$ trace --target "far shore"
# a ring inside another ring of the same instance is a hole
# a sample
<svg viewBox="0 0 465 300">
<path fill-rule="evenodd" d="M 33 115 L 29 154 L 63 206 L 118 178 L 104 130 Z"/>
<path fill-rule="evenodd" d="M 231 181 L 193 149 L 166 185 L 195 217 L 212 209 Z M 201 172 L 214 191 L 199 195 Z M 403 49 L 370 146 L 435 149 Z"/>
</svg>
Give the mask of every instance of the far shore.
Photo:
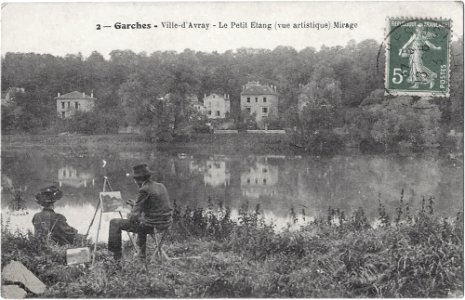
<svg viewBox="0 0 465 300">
<path fill-rule="evenodd" d="M 54 150 L 66 153 L 70 152 L 79 155 L 85 155 L 99 151 L 117 148 L 122 151 L 138 151 L 149 149 L 166 152 L 196 154 L 202 155 L 221 154 L 231 155 L 238 154 L 261 154 L 298 155 L 313 154 L 293 143 L 291 134 L 268 134 L 240 132 L 232 134 L 222 134 L 200 133 L 193 134 L 188 138 L 180 138 L 167 142 L 148 142 L 143 134 L 115 134 L 95 135 L 73 134 L 69 133 L 61 134 L 13 134 L 1 136 L 1 145 L 2 151 L 23 151 L 31 149 L 42 150 Z M 437 152 L 446 153 L 461 153 L 463 148 L 455 143 L 448 145 L 416 149 L 400 146 L 387 152 L 381 151 L 366 152 L 358 148 L 358 144 L 347 143 L 340 149 L 336 149 L 330 145 L 326 146 L 332 151 L 323 151 L 314 155 L 329 155 L 338 153 L 367 154 L 400 153 L 400 154 Z"/>
<path fill-rule="evenodd" d="M 116 134 L 98 135 L 64 134 L 32 135 L 24 134 L 2 135 L 2 151 L 10 150 L 31 149 L 49 149 L 53 147 L 58 150 L 65 150 L 81 152 L 96 151 L 118 146 L 118 149 L 139 149 L 143 148 L 156 149 L 162 151 L 185 152 L 192 152 L 209 154 L 213 152 L 217 153 L 232 154 L 239 152 L 245 152 L 258 154 L 263 153 L 297 154 L 303 152 L 300 148 L 293 146 L 290 141 L 290 136 L 286 134 L 266 134 L 268 135 L 250 133 L 228 134 L 216 134 L 200 133 L 191 135 L 190 140 L 182 139 L 165 142 L 152 143 L 146 140 L 144 136 L 140 134 Z"/>
</svg>

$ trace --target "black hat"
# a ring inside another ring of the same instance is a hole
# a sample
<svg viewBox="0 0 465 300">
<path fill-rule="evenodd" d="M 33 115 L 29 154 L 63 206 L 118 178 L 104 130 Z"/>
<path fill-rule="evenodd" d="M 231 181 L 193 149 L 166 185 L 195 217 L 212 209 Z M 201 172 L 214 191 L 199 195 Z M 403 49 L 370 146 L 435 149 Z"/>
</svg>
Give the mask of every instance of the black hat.
<svg viewBox="0 0 465 300">
<path fill-rule="evenodd" d="M 153 172 L 152 171 L 148 169 L 147 164 L 141 164 L 133 167 L 133 176 L 134 178 L 138 178 L 147 176 L 151 176 L 151 175 Z"/>
<path fill-rule="evenodd" d="M 39 204 L 51 204 L 62 198 L 63 194 L 61 190 L 60 190 L 55 186 L 47 186 L 49 187 L 42 188 L 39 193 L 35 196 Z"/>
</svg>

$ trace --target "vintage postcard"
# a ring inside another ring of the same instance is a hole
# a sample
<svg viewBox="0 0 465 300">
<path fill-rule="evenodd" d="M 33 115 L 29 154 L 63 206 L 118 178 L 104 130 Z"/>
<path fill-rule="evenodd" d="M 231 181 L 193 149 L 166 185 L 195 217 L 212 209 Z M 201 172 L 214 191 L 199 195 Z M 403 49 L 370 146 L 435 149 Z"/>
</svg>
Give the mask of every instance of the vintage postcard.
<svg viewBox="0 0 465 300">
<path fill-rule="evenodd" d="M 1 254 L 2 266 L 1 297 L 8 298 L 358 298 L 463 298 L 464 124 L 464 3 L 455 1 L 346 1 L 135 2 L 3 3 L 1 15 Z"/>
</svg>

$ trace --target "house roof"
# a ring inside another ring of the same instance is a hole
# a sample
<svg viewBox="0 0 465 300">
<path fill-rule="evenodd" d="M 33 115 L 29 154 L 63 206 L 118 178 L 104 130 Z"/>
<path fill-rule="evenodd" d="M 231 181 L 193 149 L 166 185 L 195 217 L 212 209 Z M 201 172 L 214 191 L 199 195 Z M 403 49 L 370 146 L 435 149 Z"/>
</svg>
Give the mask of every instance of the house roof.
<svg viewBox="0 0 465 300">
<path fill-rule="evenodd" d="M 59 98 L 60 100 L 67 99 L 87 99 L 91 100 L 91 99 L 95 100 L 96 98 L 90 96 L 83 93 L 76 91 L 74 91 L 54 98 L 58 100 Z"/>
<path fill-rule="evenodd" d="M 247 84 L 244 90 L 244 91 L 241 92 L 241 95 L 273 95 L 277 94 L 272 88 L 266 85 L 262 85 L 257 83 L 249 84 L 251 83 Z"/>
<path fill-rule="evenodd" d="M 230 98 L 226 97 L 225 99 L 225 95 L 227 94 L 223 94 L 214 92 L 207 95 L 207 97 L 203 99 L 205 100 L 207 98 L 212 98 L 213 94 L 214 95 L 218 97 L 214 100 L 217 100 L 222 99 L 226 101 L 230 101 Z"/>
</svg>

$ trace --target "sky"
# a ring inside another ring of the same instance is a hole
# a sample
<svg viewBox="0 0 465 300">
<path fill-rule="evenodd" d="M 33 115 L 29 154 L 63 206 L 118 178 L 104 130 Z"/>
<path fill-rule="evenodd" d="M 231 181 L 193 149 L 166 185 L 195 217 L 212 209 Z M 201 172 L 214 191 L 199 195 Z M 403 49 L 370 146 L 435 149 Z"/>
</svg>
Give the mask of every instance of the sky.
<svg viewBox="0 0 465 300">
<path fill-rule="evenodd" d="M 449 18 L 453 20 L 452 31 L 453 41 L 463 34 L 463 5 L 459 2 L 444 1 L 432 2 L 401 2 L 397 1 L 379 2 L 355 2 L 351 1 L 333 2 L 311 2 L 165 2 L 151 3 L 147 2 L 131 3 L 120 2 L 112 3 L 17 3 L 3 4 L 1 16 L 1 45 L 2 55 L 8 52 L 24 52 L 47 53 L 61 56 L 81 52 L 86 58 L 94 49 L 107 57 L 112 50 L 130 49 L 137 53 L 145 51 L 149 54 L 155 51 L 174 50 L 180 52 L 187 48 L 198 51 L 210 52 L 214 51 L 221 52 L 245 47 L 273 49 L 278 46 L 291 46 L 298 50 L 308 47 L 319 49 L 322 45 L 331 46 L 339 45 L 344 46 L 353 38 L 357 43 L 367 39 L 374 39 L 379 42 L 383 41 L 385 34 L 386 17 L 408 17 Z M 271 23 L 273 27 L 279 23 L 319 22 L 333 24 L 337 22 L 358 23 L 355 29 L 276 29 L 250 28 L 250 22 Z M 209 29 L 172 29 L 162 28 L 162 23 L 171 21 L 179 23 L 184 21 L 203 23 L 210 23 Z M 127 30 L 114 28 L 115 22 L 151 24 L 152 29 L 137 29 Z M 247 22 L 249 28 L 219 29 L 219 21 L 230 26 L 232 22 Z M 97 24 L 112 26 L 97 31 Z"/>
</svg>

